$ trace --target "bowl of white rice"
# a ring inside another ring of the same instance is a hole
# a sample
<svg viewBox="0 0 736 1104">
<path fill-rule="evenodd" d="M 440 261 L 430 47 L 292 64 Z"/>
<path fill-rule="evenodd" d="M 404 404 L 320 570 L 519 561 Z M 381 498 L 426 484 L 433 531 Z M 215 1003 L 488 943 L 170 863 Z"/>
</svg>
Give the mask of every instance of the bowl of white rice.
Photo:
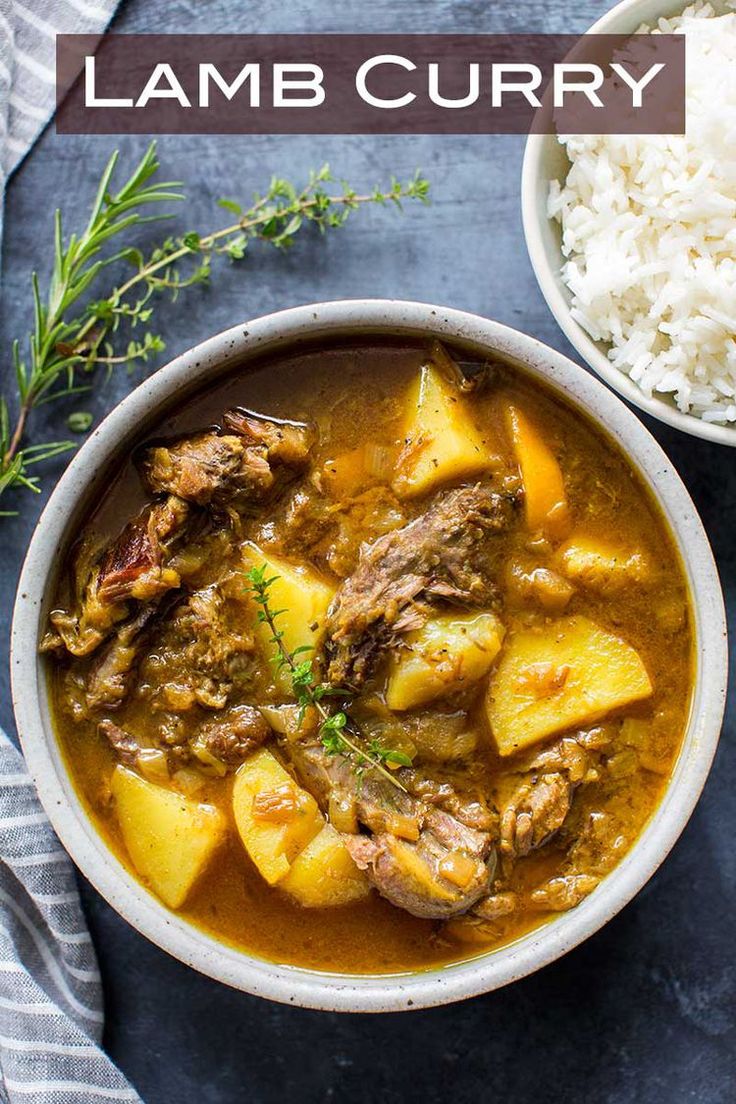
<svg viewBox="0 0 736 1104">
<path fill-rule="evenodd" d="M 593 33 L 683 33 L 687 39 L 687 128 L 685 136 L 636 135 L 577 136 L 531 135 L 527 142 L 522 179 L 522 212 L 529 254 L 539 285 L 558 323 L 581 357 L 624 398 L 658 419 L 691 434 L 736 447 L 736 11 L 736 2 L 669 4 L 664 0 L 624 0 L 590 28 Z"/>
</svg>

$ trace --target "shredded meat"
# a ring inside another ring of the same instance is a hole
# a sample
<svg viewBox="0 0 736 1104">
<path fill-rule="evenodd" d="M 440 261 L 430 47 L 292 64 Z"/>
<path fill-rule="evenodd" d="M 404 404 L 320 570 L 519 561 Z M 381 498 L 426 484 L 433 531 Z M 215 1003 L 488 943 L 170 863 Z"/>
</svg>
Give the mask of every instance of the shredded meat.
<svg viewBox="0 0 736 1104">
<path fill-rule="evenodd" d="M 226 428 L 239 435 L 254 445 L 263 447 L 266 451 L 267 459 L 272 466 L 278 464 L 298 470 L 304 467 L 308 460 L 310 449 L 314 439 L 313 429 L 305 424 L 291 421 L 267 418 L 239 406 L 224 413 L 223 421 Z"/>
<path fill-rule="evenodd" d="M 159 621 L 147 655 L 141 666 L 142 682 L 154 708 L 165 708 L 175 713 L 185 713 L 197 706 L 213 710 L 224 709 L 234 688 L 247 689 L 253 665 L 254 639 L 252 631 L 243 615 L 242 606 L 228 598 L 220 586 L 214 584 L 190 593 L 174 608 L 169 616 Z"/>
<path fill-rule="evenodd" d="M 81 548 L 75 560 L 73 608 L 54 610 L 50 616 L 52 628 L 41 645 L 44 651 L 67 652 L 80 657 L 92 654 L 110 635 L 116 626 L 130 617 L 129 602 L 157 603 L 163 595 L 182 586 L 176 553 L 186 542 L 192 543 L 196 528 L 210 525 L 208 516 L 194 507 L 227 508 L 261 500 L 275 485 L 279 471 L 300 469 L 307 461 L 313 433 L 307 426 L 265 419 L 246 411 L 234 410 L 223 416 L 232 433 L 222 434 L 216 430 L 201 432 L 170 444 L 145 449 L 141 463 L 143 480 L 149 492 L 167 496 L 149 504 L 101 552 L 90 547 Z M 108 657 L 114 668 L 128 646 L 124 638 L 117 653 Z"/>
<path fill-rule="evenodd" d="M 105 706 L 110 709 L 118 708 L 129 692 L 140 652 L 146 638 L 145 631 L 156 612 L 156 607 L 146 606 L 133 619 L 118 628 L 113 638 L 91 668 L 86 679 L 85 699 L 89 709 L 97 709 Z"/>
<path fill-rule="evenodd" d="M 275 542 L 281 551 L 296 558 L 305 556 L 319 567 L 328 570 L 343 579 L 354 570 L 363 545 L 406 523 L 406 517 L 398 500 L 387 487 L 379 485 L 337 502 L 324 495 L 314 485 L 301 483 L 270 512 L 259 527 L 258 540 L 267 545 Z"/>
<path fill-rule="evenodd" d="M 276 422 L 240 409 L 226 412 L 223 419 L 228 433 L 211 430 L 186 437 L 178 441 L 150 447 L 142 454 L 141 469 L 144 481 L 150 493 L 169 493 L 200 506 L 237 507 L 263 499 L 275 486 L 279 469 L 301 470 L 307 462 L 312 436 L 310 428 L 296 423 Z"/>
<path fill-rule="evenodd" d="M 586 874 L 571 874 L 552 878 L 532 891 L 530 895 L 530 903 L 533 908 L 545 911 L 565 911 L 574 907 L 595 889 L 599 883 L 599 878 Z"/>
<path fill-rule="evenodd" d="M 127 766 L 135 767 L 142 747 L 131 734 L 110 720 L 106 719 L 99 723 L 98 728 L 100 734 L 104 736 L 114 750 L 120 762 Z"/>
<path fill-rule="evenodd" d="M 487 607 L 497 595 L 489 574 L 492 567 L 487 538 L 506 529 L 511 521 L 513 499 L 477 485 L 451 491 L 439 497 L 427 512 L 402 528 L 388 533 L 362 549 L 356 571 L 344 581 L 329 610 L 327 630 L 328 679 L 334 684 L 359 688 L 370 673 L 379 650 L 394 636 L 421 625 L 426 611 L 420 604 L 447 601 Z"/>
<path fill-rule="evenodd" d="M 501 819 L 501 848 L 505 853 L 518 857 L 523 857 L 546 842 L 562 825 L 570 809 L 574 786 L 564 774 L 541 775 L 519 786 L 512 801 L 503 812 Z"/>
<path fill-rule="evenodd" d="M 266 741 L 270 734 L 270 728 L 257 708 L 243 703 L 215 716 L 213 720 L 206 722 L 200 729 L 194 742 L 195 755 L 202 749 L 218 760 L 229 766 L 235 765 L 246 758 Z"/>
<path fill-rule="evenodd" d="M 411 794 L 428 804 L 440 806 L 466 826 L 482 831 L 489 831 L 495 827 L 497 818 L 492 814 L 485 799 L 479 789 L 472 792 L 459 792 L 456 784 L 447 780 L 442 780 L 415 769 L 406 769 L 402 775 L 402 781 Z"/>
<path fill-rule="evenodd" d="M 239 705 L 221 713 L 213 720 L 202 724 L 193 740 L 188 741 L 164 720 L 158 728 L 157 738 L 148 737 L 142 740 L 107 718 L 99 723 L 98 730 L 108 741 L 120 762 L 131 767 L 140 766 L 141 758 L 155 754 L 164 756 L 171 770 L 189 762 L 211 767 L 214 759 L 227 768 L 236 766 L 261 746 L 271 734 L 268 726 L 257 709 L 249 705 Z"/>
<path fill-rule="evenodd" d="M 489 832 L 476 830 L 446 811 L 399 790 L 374 772 L 368 771 L 358 780 L 350 763 L 339 756 L 329 756 L 322 747 L 290 743 L 286 748 L 305 784 L 326 810 L 338 806 L 347 809 L 371 835 L 344 834 L 344 839 L 355 861 L 367 874 L 379 893 L 391 902 L 417 916 L 428 918 L 444 918 L 464 912 L 488 892 L 496 861 Z"/>
<path fill-rule="evenodd" d="M 595 781 L 598 777 L 598 750 L 606 745 L 608 737 L 605 728 L 599 727 L 588 732 L 561 738 L 542 750 L 520 757 L 516 765 L 519 772 L 518 780 L 503 805 L 501 817 L 501 852 L 513 858 L 523 857 L 543 845 L 555 835 L 563 825 L 570 811 L 575 791 L 581 784 Z"/>
<path fill-rule="evenodd" d="M 168 563 L 189 531 L 190 509 L 186 503 L 175 497 L 169 497 L 162 501 L 146 506 L 101 553 L 84 546 L 77 553 L 74 570 L 74 602 L 71 610 L 54 610 L 49 617 L 54 630 L 47 633 L 41 650 L 60 652 L 67 651 L 76 656 L 87 656 L 96 650 L 119 623 L 128 617 L 129 601 L 156 602 L 164 594 L 180 585 L 180 576 Z"/>
</svg>

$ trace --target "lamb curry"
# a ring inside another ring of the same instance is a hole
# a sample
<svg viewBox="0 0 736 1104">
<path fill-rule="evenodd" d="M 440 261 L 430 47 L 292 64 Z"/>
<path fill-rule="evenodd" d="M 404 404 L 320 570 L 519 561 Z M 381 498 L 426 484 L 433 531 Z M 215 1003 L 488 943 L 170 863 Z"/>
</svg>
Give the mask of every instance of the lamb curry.
<svg viewBox="0 0 736 1104">
<path fill-rule="evenodd" d="M 633 844 L 664 792 L 687 722 L 692 686 L 692 642 L 686 582 L 666 524 L 625 458 L 592 424 L 514 368 L 477 362 L 452 348 L 375 342 L 305 350 L 252 368 L 190 400 L 144 440 L 114 479 L 67 555 L 45 638 L 57 729 L 73 779 L 94 820 L 120 861 L 165 904 L 224 941 L 271 960 L 350 973 L 392 973 L 457 960 L 505 943 L 588 897 Z"/>
</svg>

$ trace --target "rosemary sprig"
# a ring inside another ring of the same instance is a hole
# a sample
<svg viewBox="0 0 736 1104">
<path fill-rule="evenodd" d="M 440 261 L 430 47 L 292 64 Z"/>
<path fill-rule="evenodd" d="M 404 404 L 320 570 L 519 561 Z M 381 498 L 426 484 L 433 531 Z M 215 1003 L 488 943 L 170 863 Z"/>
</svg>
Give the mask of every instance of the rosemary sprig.
<svg viewBox="0 0 736 1104">
<path fill-rule="evenodd" d="M 235 262 L 243 259 L 250 244 L 258 240 L 283 251 L 290 247 L 301 228 L 311 223 L 323 232 L 341 227 L 356 208 L 368 204 L 401 206 L 403 199 L 427 200 L 429 184 L 419 173 L 405 184 L 392 177 L 388 186 L 360 195 L 344 181 L 340 193 L 327 188 L 334 180 L 327 165 L 312 173 L 300 189 L 286 179 L 274 177 L 263 195 L 257 193 L 248 208 L 228 198 L 218 202 L 236 218 L 227 226 L 205 233 L 195 231 L 168 237 L 147 254 L 129 245 L 107 253 L 108 242 L 137 225 L 171 215 L 151 213 L 159 203 L 186 199 L 179 182 L 153 182 L 160 165 L 152 142 L 136 169 L 116 192 L 111 188 L 119 154 L 112 154 L 101 176 L 85 229 L 64 241 L 61 211 L 55 213 L 53 269 L 45 301 L 42 297 L 37 273 L 32 274 L 34 322 L 25 359 L 21 356 L 19 340 L 14 341 L 12 355 L 17 391 L 15 419 L 11 425 L 8 398 L 0 396 L 0 494 L 12 487 L 39 492 L 37 477 L 28 474 L 29 467 L 76 446 L 68 440 L 28 446 L 23 444 L 31 412 L 41 404 L 91 390 L 83 376 L 96 368 L 147 361 L 166 347 L 161 336 L 145 328 L 154 313 L 156 295 L 166 291 L 173 302 L 182 290 L 210 279 L 213 259 L 219 254 Z M 133 265 L 133 272 L 101 298 L 91 298 L 107 267 L 116 261 Z M 123 323 L 129 330 L 144 327 L 143 336 L 119 347 L 119 331 Z M 69 426 L 75 432 L 82 432 L 86 417 Z"/>
<path fill-rule="evenodd" d="M 307 708 L 313 707 L 320 717 L 319 736 L 323 746 L 330 755 L 341 755 L 350 759 L 359 776 L 367 769 L 374 770 L 402 791 L 407 792 L 402 783 L 385 768 L 390 767 L 411 766 L 412 759 L 403 752 L 384 747 L 375 739 L 366 744 L 344 710 L 330 712 L 325 708 L 324 699 L 331 696 L 344 696 L 344 692 L 317 681 L 312 659 L 297 659 L 303 653 L 312 651 L 310 646 L 302 646 L 289 653 L 283 641 L 284 632 L 276 626 L 276 619 L 284 614 L 286 610 L 273 610 L 269 603 L 269 589 L 279 576 L 267 577 L 268 566 L 264 564 L 260 567 L 254 567 L 247 572 L 248 590 L 258 606 L 258 621 L 268 626 L 275 649 L 274 661 L 277 671 L 288 670 L 294 695 L 300 707 L 298 721 L 300 728 Z"/>
</svg>

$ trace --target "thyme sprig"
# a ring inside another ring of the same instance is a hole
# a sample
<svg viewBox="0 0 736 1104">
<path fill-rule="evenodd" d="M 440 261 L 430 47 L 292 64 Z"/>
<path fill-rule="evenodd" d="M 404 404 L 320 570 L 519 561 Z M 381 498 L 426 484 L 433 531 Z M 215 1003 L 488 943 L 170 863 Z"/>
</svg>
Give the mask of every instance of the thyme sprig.
<svg viewBox="0 0 736 1104">
<path fill-rule="evenodd" d="M 91 390 L 85 375 L 96 369 L 147 362 L 166 347 L 161 335 L 148 329 L 160 292 L 175 300 L 183 289 L 209 281 L 214 257 L 223 256 L 234 262 L 242 261 L 252 242 L 259 241 L 283 251 L 291 247 L 298 232 L 310 223 L 323 232 L 341 227 L 356 208 L 368 204 L 401 206 L 404 199 L 427 201 L 429 184 L 419 173 L 403 184 L 392 176 L 389 185 L 360 195 L 343 180 L 339 193 L 328 186 L 334 181 L 328 165 L 311 172 L 302 188 L 281 177 L 273 177 L 264 194 L 256 193 L 250 207 L 226 198 L 217 202 L 235 218 L 228 225 L 208 232 L 191 231 L 179 236 L 170 236 L 146 253 L 130 244 L 108 251 L 109 242 L 140 224 L 172 215 L 158 213 L 157 205 L 186 199 L 180 182 L 157 182 L 152 179 L 159 169 L 155 143 L 151 143 L 135 170 L 116 192 L 112 185 L 118 159 L 117 151 L 112 154 L 101 176 L 85 229 L 65 240 L 61 212 L 57 210 L 54 223 L 53 268 L 46 297 L 42 297 L 38 275 L 34 271 L 31 282 L 34 316 L 26 357 L 22 357 L 19 340 L 13 342 L 12 357 L 17 393 L 14 403 L 0 395 L 0 494 L 12 487 L 39 492 L 38 479 L 28 469 L 76 446 L 70 440 L 24 445 L 31 412 L 40 405 Z M 107 268 L 115 262 L 132 265 L 133 271 L 100 298 L 93 297 Z M 73 419 L 72 432 L 82 432 L 87 416 Z M 120 339 L 121 326 L 130 332 L 126 345 Z"/>
<path fill-rule="evenodd" d="M 302 646 L 290 652 L 284 644 L 284 633 L 275 623 L 287 610 L 272 609 L 269 600 L 269 590 L 280 576 L 267 576 L 268 565 L 250 568 L 247 574 L 248 590 L 258 607 L 257 615 L 259 622 L 268 626 L 275 649 L 274 662 L 277 671 L 288 670 L 293 692 L 299 706 L 298 725 L 302 725 L 306 711 L 313 706 L 321 719 L 318 732 L 322 745 L 328 754 L 348 758 L 359 776 L 369 769 L 377 772 L 399 789 L 406 792 L 405 787 L 386 767 L 411 766 L 412 759 L 403 752 L 385 747 L 377 740 L 365 741 L 358 732 L 354 723 L 345 710 L 327 711 L 323 699 L 338 696 L 344 699 L 345 693 L 317 680 L 313 659 L 298 658 L 314 650 L 309 646 Z"/>
</svg>

